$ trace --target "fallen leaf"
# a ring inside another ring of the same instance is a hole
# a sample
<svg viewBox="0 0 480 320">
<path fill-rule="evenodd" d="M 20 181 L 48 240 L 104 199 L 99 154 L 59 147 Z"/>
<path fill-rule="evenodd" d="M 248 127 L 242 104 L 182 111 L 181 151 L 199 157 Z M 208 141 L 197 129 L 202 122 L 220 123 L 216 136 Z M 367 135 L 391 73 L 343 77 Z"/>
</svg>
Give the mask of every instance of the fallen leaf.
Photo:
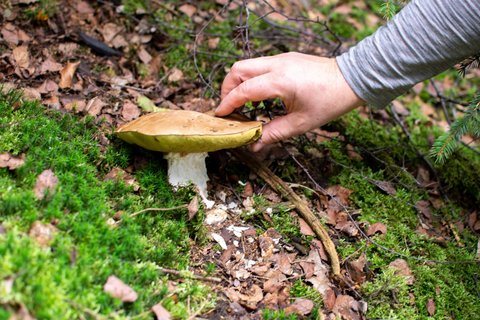
<svg viewBox="0 0 480 320">
<path fill-rule="evenodd" d="M 350 275 L 352 280 L 356 282 L 358 284 L 363 284 L 366 280 L 366 275 L 365 270 L 367 259 L 366 261 L 366 256 L 367 255 L 363 254 L 356 260 L 352 261 L 348 261 L 348 271 Z"/>
<path fill-rule="evenodd" d="M 199 204 L 198 197 L 196 196 L 194 196 L 190 202 L 187 208 L 188 210 L 188 220 L 191 220 L 197 213 L 199 209 Z"/>
<path fill-rule="evenodd" d="M 314 263 L 314 267 L 313 276 L 305 279 L 307 282 L 311 283 L 314 288 L 323 296 L 325 296 L 327 289 L 331 287 L 331 283 L 328 274 L 328 269 L 323 262 L 317 250 L 310 250 L 309 256 L 305 260 L 305 261 Z"/>
<path fill-rule="evenodd" d="M 76 61 L 78 62 L 68 62 L 66 66 L 61 70 L 60 71 L 61 78 L 59 83 L 59 87 L 62 89 L 69 88 L 72 86 L 73 77 L 76 71 L 76 70 L 80 63 L 80 61 Z"/>
<path fill-rule="evenodd" d="M 396 190 L 391 182 L 387 181 L 373 180 L 370 181 L 374 184 L 381 190 L 387 194 L 391 195 L 395 195 L 396 194 Z"/>
<path fill-rule="evenodd" d="M 78 13 L 86 15 L 91 15 L 94 13 L 94 9 L 92 8 L 88 2 L 84 1 L 80 1 L 76 3 L 76 9 Z"/>
<path fill-rule="evenodd" d="M 37 89 L 33 88 L 22 88 L 23 97 L 27 100 L 35 101 L 36 100 L 41 100 L 41 94 Z"/>
<path fill-rule="evenodd" d="M 184 4 L 178 8 L 179 11 L 185 14 L 189 17 L 191 17 L 196 13 L 197 9 L 196 7 L 190 4 Z"/>
<path fill-rule="evenodd" d="M 247 181 L 245 184 L 244 189 L 242 193 L 242 196 L 245 197 L 252 197 L 253 195 L 253 187 L 250 181 Z"/>
<path fill-rule="evenodd" d="M 387 227 L 382 223 L 378 222 L 369 226 L 367 230 L 367 235 L 370 236 L 371 236 L 377 233 L 380 234 L 386 234 L 387 230 Z"/>
<path fill-rule="evenodd" d="M 395 275 L 404 276 L 406 279 L 406 283 L 410 285 L 414 283 L 415 279 L 410 269 L 406 260 L 400 258 L 393 261 L 388 265 L 396 270 Z"/>
<path fill-rule="evenodd" d="M 83 100 L 72 100 L 64 105 L 64 108 L 69 111 L 73 111 L 76 113 L 82 112 L 85 110 L 86 106 L 86 102 Z"/>
<path fill-rule="evenodd" d="M 28 50 L 28 46 L 24 45 L 22 45 L 13 49 L 12 53 L 14 59 L 17 66 L 24 69 L 28 68 L 30 64 L 30 60 Z"/>
<path fill-rule="evenodd" d="M 298 218 L 300 228 L 300 232 L 304 235 L 309 236 L 314 236 L 315 234 L 313 230 L 311 228 L 305 221 L 304 219 L 300 218 Z"/>
<path fill-rule="evenodd" d="M 29 236 L 36 242 L 41 246 L 46 247 L 48 247 L 51 242 L 53 239 L 55 234 L 58 230 L 56 227 L 50 224 L 45 224 L 39 221 L 35 221 L 32 225 L 29 231 Z"/>
<path fill-rule="evenodd" d="M 168 310 L 166 310 L 161 304 L 157 304 L 153 306 L 151 310 L 155 315 L 157 320 L 169 320 L 172 318 L 171 315 Z"/>
<path fill-rule="evenodd" d="M 4 41 L 8 43 L 16 46 L 19 42 L 19 39 L 17 27 L 10 23 L 6 23 L 3 27 L 0 32 L 1 35 Z"/>
<path fill-rule="evenodd" d="M 59 72 L 63 68 L 61 64 L 56 62 L 51 56 L 44 60 L 40 66 L 39 70 L 39 74 L 42 75 L 46 73 L 53 72 Z"/>
<path fill-rule="evenodd" d="M 138 296 L 136 292 L 130 287 L 117 277 L 113 275 L 109 276 L 103 288 L 104 292 L 115 298 L 119 299 L 124 302 L 133 302 L 137 300 Z"/>
<path fill-rule="evenodd" d="M 268 280 L 264 282 L 263 287 L 264 291 L 268 293 L 273 293 L 278 291 L 283 287 L 284 287 L 287 280 L 286 276 L 279 270 L 269 270 L 269 272 L 263 276 L 268 279 Z"/>
<path fill-rule="evenodd" d="M 144 47 L 142 46 L 138 52 L 138 56 L 141 62 L 145 64 L 149 64 L 151 62 L 152 58 L 152 57 Z"/>
<path fill-rule="evenodd" d="M 216 38 L 212 38 L 208 39 L 208 47 L 211 49 L 215 49 L 217 48 L 220 41 L 220 38 L 218 37 L 214 37 Z"/>
<path fill-rule="evenodd" d="M 286 254 L 282 252 L 278 256 L 277 262 L 278 268 L 280 271 L 286 275 L 291 275 L 293 272 L 292 264 L 290 259 L 289 255 Z"/>
<path fill-rule="evenodd" d="M 123 120 L 127 121 L 131 121 L 137 118 L 141 115 L 140 109 L 134 103 L 129 100 L 125 100 L 123 104 L 123 105 L 121 113 Z"/>
<path fill-rule="evenodd" d="M 352 237 L 356 237 L 359 233 L 359 231 L 355 224 L 351 221 L 343 221 L 341 222 L 340 222 L 335 225 L 335 229 L 339 230 Z"/>
<path fill-rule="evenodd" d="M 257 304 L 264 298 L 263 293 L 261 288 L 258 285 L 254 284 L 244 292 L 246 293 L 241 293 L 233 288 L 226 288 L 225 293 L 229 299 L 230 299 L 234 302 L 238 302 L 243 306 L 251 310 L 255 310 L 257 308 Z"/>
<path fill-rule="evenodd" d="M 266 260 L 267 260 L 273 255 L 274 243 L 272 238 L 268 236 L 264 235 L 260 235 L 258 238 L 259 245 L 261 252 L 261 256 Z"/>
<path fill-rule="evenodd" d="M 25 154 L 21 154 L 20 156 L 14 156 L 8 153 L 2 153 L 4 154 L 0 154 L 0 168 L 8 168 L 9 170 L 13 170 L 23 165 L 25 161 Z"/>
<path fill-rule="evenodd" d="M 119 180 L 123 181 L 126 185 L 131 186 L 135 192 L 139 190 L 141 188 L 140 187 L 134 176 L 131 175 L 124 170 L 120 168 L 116 167 L 114 167 L 110 172 L 105 175 L 104 180 L 105 181 L 109 181 L 114 180 L 119 181 Z"/>
<path fill-rule="evenodd" d="M 426 307 L 428 312 L 429 316 L 433 316 L 434 315 L 436 310 L 436 306 L 434 300 L 430 298 L 431 299 L 428 299 Z"/>
<path fill-rule="evenodd" d="M 54 81 L 47 79 L 37 88 L 36 89 L 42 94 L 47 94 L 53 92 L 57 92 L 59 87 L 58 86 Z"/>
<path fill-rule="evenodd" d="M 53 193 L 59 181 L 52 170 L 48 169 L 42 172 L 37 178 L 36 183 L 34 189 L 34 193 L 37 199 L 42 201 L 45 197 L 47 192 L 51 195 Z"/>
<path fill-rule="evenodd" d="M 313 301 L 303 298 L 296 298 L 293 304 L 284 309 L 285 314 L 289 315 L 290 314 L 296 314 L 301 316 L 305 316 L 309 314 L 310 314 L 313 309 L 314 305 Z"/>
<path fill-rule="evenodd" d="M 342 319 L 357 320 L 365 319 L 362 315 L 363 309 L 359 302 L 352 297 L 348 295 L 339 295 L 336 299 L 335 304 L 332 310 L 334 313 L 340 315 Z"/>
<path fill-rule="evenodd" d="M 97 116 L 101 111 L 106 104 L 99 98 L 92 98 L 88 103 L 85 109 L 88 114 L 92 116 Z"/>
<path fill-rule="evenodd" d="M 183 72 L 179 69 L 175 67 L 176 68 L 171 69 L 169 74 L 167 78 L 169 82 L 177 82 L 183 79 L 184 77 Z"/>
</svg>

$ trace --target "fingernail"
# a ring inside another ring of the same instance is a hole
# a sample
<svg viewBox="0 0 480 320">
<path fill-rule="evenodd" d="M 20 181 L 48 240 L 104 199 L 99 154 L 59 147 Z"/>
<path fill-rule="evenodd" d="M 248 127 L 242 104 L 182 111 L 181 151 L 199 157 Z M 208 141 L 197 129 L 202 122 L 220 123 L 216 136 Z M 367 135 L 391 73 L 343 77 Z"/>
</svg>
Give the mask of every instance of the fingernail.
<svg viewBox="0 0 480 320">
<path fill-rule="evenodd" d="M 264 146 L 264 144 L 259 141 L 255 143 L 250 146 L 251 151 L 254 152 L 259 152 Z"/>
</svg>

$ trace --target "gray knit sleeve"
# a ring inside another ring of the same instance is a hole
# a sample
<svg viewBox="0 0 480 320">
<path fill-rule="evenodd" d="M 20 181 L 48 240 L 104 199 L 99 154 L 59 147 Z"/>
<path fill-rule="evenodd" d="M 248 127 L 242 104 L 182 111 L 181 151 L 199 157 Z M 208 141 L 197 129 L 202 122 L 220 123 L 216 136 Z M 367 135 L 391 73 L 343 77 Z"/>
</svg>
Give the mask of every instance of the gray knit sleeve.
<svg viewBox="0 0 480 320">
<path fill-rule="evenodd" d="M 398 13 L 393 20 L 377 30 L 373 35 L 365 39 L 337 58 L 337 63 L 345 78 L 356 94 L 373 107 L 383 107 L 417 83 L 438 74 L 469 56 L 480 52 L 480 0 L 413 0 Z"/>
</svg>

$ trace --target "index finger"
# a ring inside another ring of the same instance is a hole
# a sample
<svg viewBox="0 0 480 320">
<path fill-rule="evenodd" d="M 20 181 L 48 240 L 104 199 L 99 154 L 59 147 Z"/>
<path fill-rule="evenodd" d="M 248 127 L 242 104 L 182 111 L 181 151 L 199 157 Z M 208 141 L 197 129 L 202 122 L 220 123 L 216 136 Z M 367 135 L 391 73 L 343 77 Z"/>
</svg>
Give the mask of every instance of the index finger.
<svg viewBox="0 0 480 320">
<path fill-rule="evenodd" d="M 221 93 L 221 98 L 224 98 L 228 93 L 239 85 L 243 82 L 254 77 L 270 72 L 271 68 L 270 60 L 274 57 L 261 57 L 257 58 L 249 59 L 235 62 L 225 78 L 222 84 Z"/>
</svg>

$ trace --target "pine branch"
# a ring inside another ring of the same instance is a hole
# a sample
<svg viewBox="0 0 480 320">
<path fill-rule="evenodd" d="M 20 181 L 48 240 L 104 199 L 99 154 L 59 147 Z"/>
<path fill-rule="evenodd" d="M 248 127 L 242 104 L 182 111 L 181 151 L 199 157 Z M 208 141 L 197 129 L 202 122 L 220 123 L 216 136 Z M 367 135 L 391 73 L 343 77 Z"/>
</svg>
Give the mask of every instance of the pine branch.
<svg viewBox="0 0 480 320">
<path fill-rule="evenodd" d="M 480 92 L 477 92 L 476 96 L 467 108 L 464 117 L 457 119 L 453 122 L 449 131 L 441 135 L 434 143 L 430 151 L 430 156 L 434 158 L 435 162 L 439 164 L 444 164 L 449 157 L 458 149 L 461 137 L 467 134 L 471 134 L 476 137 L 480 137 Z"/>
<path fill-rule="evenodd" d="M 464 77 L 467 71 L 467 70 L 480 67 L 480 53 L 477 53 L 477 54 L 470 57 L 469 57 L 460 63 L 458 67 L 458 70 L 461 76 Z"/>
</svg>

